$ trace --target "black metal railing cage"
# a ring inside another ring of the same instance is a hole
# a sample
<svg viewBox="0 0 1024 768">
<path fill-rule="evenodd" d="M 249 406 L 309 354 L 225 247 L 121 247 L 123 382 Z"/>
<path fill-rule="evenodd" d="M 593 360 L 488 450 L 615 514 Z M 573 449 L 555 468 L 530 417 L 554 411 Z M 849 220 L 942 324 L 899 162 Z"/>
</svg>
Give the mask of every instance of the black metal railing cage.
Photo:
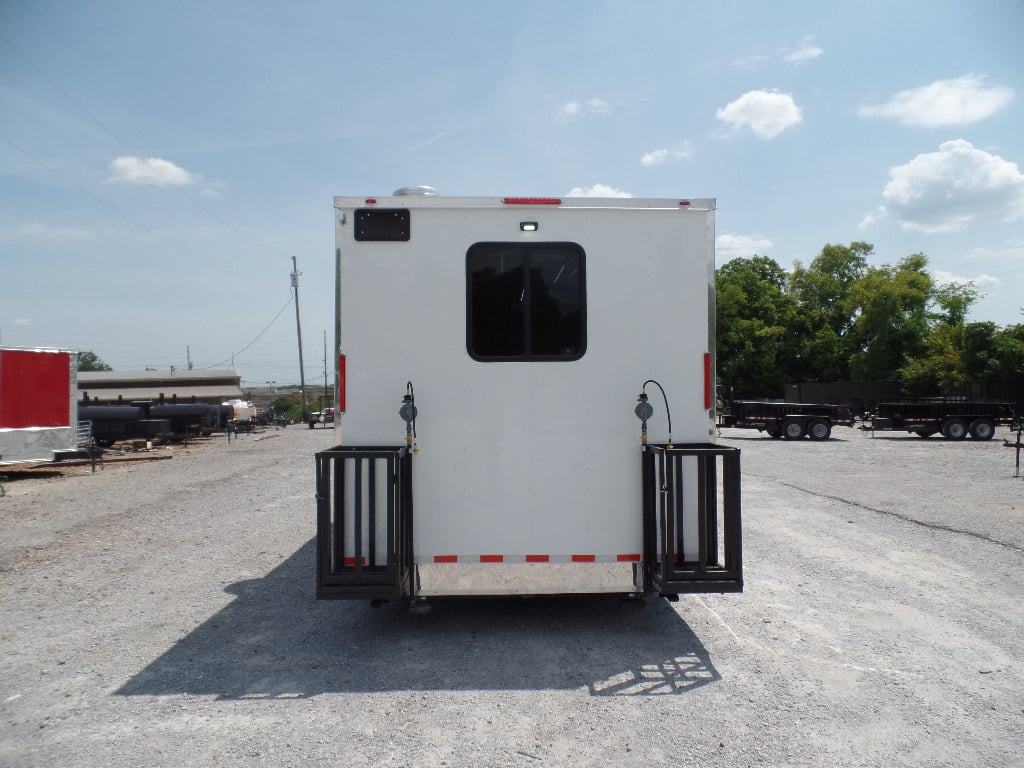
<svg viewBox="0 0 1024 768">
<path fill-rule="evenodd" d="M 643 479 L 644 557 L 650 589 L 668 596 L 698 592 L 741 592 L 743 587 L 740 487 L 740 453 L 738 449 L 710 444 L 692 444 L 672 445 L 647 445 L 642 453 Z"/>
<path fill-rule="evenodd" d="M 412 520 L 412 455 L 406 446 L 339 446 L 315 454 L 316 478 L 317 531 L 316 541 L 317 598 L 393 599 L 410 595 L 413 569 Z"/>
</svg>

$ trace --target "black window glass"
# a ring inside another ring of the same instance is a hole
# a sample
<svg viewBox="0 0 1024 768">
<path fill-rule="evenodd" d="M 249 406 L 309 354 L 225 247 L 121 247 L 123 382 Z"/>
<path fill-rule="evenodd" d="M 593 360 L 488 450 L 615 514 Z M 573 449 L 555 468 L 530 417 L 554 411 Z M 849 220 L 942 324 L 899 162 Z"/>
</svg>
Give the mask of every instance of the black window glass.
<svg viewBox="0 0 1024 768">
<path fill-rule="evenodd" d="M 478 243 L 470 248 L 467 257 L 467 348 L 472 357 L 481 360 L 578 360 L 585 351 L 585 304 L 584 253 L 578 245 L 558 243 L 531 244 L 503 243 Z"/>
</svg>

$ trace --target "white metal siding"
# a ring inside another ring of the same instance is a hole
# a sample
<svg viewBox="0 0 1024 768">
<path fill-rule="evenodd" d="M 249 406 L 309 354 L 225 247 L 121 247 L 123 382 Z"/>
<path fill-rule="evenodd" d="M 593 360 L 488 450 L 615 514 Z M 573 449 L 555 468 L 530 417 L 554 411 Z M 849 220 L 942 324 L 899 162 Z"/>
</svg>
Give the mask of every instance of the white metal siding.
<svg viewBox="0 0 1024 768">
<path fill-rule="evenodd" d="M 641 552 L 640 424 L 632 412 L 643 380 L 655 378 L 664 386 L 672 409 L 674 442 L 713 442 L 704 405 L 703 357 L 708 345 L 709 272 L 713 267 L 713 211 L 625 207 L 469 206 L 465 200 L 379 198 L 378 207 L 411 206 L 410 242 L 355 242 L 352 233 L 354 200 L 339 199 L 338 247 L 341 253 L 341 351 L 347 355 L 347 408 L 339 426 L 346 445 L 398 444 L 404 440 L 404 424 L 397 413 L 408 380 L 415 386 L 419 453 L 414 462 L 416 559 L 430 563 L 434 556 L 503 555 L 511 559 L 537 553 L 560 557 L 586 553 L 608 558 Z M 587 352 L 578 362 L 482 362 L 473 361 L 466 352 L 466 251 L 474 242 L 576 242 L 586 252 Z M 665 409 L 658 388 L 647 387 L 656 414 L 650 425 L 652 443 L 668 439 Z M 539 221 L 538 232 L 520 233 L 522 220 Z"/>
</svg>

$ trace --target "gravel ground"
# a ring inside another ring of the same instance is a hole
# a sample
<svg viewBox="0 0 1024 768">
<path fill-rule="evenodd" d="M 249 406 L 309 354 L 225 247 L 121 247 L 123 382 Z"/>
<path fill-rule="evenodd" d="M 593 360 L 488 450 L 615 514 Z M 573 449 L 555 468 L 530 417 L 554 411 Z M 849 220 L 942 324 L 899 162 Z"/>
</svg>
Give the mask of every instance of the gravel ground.
<svg viewBox="0 0 1024 768">
<path fill-rule="evenodd" d="M 63 477 L 9 481 L 0 508 L 0 766 L 646 766 L 695 762 L 721 766 L 1021 766 L 1024 762 L 1024 479 L 1014 477 L 1014 451 L 1003 446 L 1004 428 L 987 444 L 838 429 L 827 443 L 777 441 L 746 430 L 726 430 L 722 441 L 743 448 L 745 593 L 633 604 L 588 598 L 437 602 L 429 615 L 411 615 L 398 604 L 375 609 L 363 602 L 316 602 L 313 597 L 313 453 L 331 444 L 331 431 L 295 427 L 173 451 L 173 460 L 106 465 L 101 471 L 68 470 Z"/>
</svg>

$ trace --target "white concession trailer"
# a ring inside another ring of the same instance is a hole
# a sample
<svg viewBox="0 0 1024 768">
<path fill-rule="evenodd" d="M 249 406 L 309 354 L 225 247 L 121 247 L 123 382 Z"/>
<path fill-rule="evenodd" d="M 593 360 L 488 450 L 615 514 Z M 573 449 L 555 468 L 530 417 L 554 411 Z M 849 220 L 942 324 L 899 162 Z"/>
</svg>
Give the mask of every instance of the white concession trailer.
<svg viewBox="0 0 1024 768">
<path fill-rule="evenodd" d="M 336 446 L 317 454 L 317 594 L 319 598 L 414 599 L 474 595 L 658 593 L 672 599 L 683 593 L 742 591 L 739 451 L 715 444 L 714 381 L 714 199 L 444 197 L 416 187 L 390 196 L 336 197 Z"/>
</svg>

